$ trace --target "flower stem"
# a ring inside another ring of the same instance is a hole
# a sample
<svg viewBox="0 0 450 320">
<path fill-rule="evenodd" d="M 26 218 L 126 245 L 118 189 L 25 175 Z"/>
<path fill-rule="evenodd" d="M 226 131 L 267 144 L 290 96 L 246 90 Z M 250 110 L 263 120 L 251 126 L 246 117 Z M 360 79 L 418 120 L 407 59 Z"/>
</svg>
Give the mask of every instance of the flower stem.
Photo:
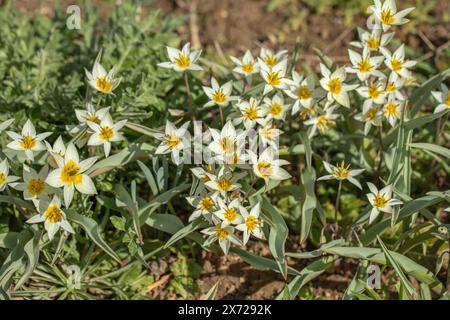
<svg viewBox="0 0 450 320">
<path fill-rule="evenodd" d="M 221 120 L 222 128 L 224 125 L 224 115 L 223 113 L 222 106 L 219 105 L 219 108 Z"/>
<path fill-rule="evenodd" d="M 339 184 L 336 198 L 335 205 L 335 212 L 334 221 L 335 229 L 334 231 L 335 235 L 337 234 L 338 230 L 338 216 L 340 203 L 340 199 L 342 190 L 342 186 L 343 180 L 339 180 Z"/>
<path fill-rule="evenodd" d="M 188 97 L 188 101 L 192 119 L 194 122 L 196 119 L 195 110 L 193 105 L 193 101 L 190 88 L 188 77 L 188 73 L 186 72 L 184 72 L 184 79 Z"/>
<path fill-rule="evenodd" d="M 379 178 L 381 175 L 382 164 L 384 155 L 383 138 L 383 132 L 382 123 L 381 125 L 377 127 L 378 134 L 379 150 L 378 154 L 379 160 L 376 173 L 375 175 L 376 177 L 376 184 L 378 185 Z"/>
</svg>

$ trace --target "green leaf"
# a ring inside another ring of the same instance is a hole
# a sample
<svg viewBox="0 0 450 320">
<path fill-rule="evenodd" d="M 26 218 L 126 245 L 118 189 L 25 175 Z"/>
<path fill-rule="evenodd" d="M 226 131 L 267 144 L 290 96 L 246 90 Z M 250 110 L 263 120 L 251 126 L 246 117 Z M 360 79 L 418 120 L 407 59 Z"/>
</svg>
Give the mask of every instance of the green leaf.
<svg viewBox="0 0 450 320">
<path fill-rule="evenodd" d="M 214 300 L 218 290 L 219 282 L 219 280 L 201 299 L 202 300 Z"/>
<path fill-rule="evenodd" d="M 39 255 L 40 251 L 39 244 L 41 237 L 43 231 L 34 231 L 34 235 L 32 239 L 25 244 L 24 249 L 25 256 L 27 257 L 27 263 L 24 274 L 21 277 L 15 286 L 15 290 L 16 290 L 26 283 L 26 282 L 32 274 L 37 266 L 39 259 Z"/>
<path fill-rule="evenodd" d="M 286 224 L 283 218 L 278 211 L 278 209 L 271 205 L 270 201 L 264 196 L 261 205 L 263 211 L 270 215 L 272 224 L 269 235 L 269 248 L 277 263 L 280 271 L 284 278 L 288 277 L 287 276 L 287 263 L 285 257 L 285 245 L 288 235 L 288 229 Z"/>
<path fill-rule="evenodd" d="M 230 252 L 234 253 L 241 257 L 242 260 L 249 264 L 258 269 L 270 269 L 276 272 L 280 272 L 277 262 L 275 260 L 264 257 L 259 256 L 246 251 L 235 247 L 231 247 Z M 301 275 L 300 272 L 291 267 L 287 267 L 287 273 L 291 275 Z"/>
<path fill-rule="evenodd" d="M 200 228 L 208 226 L 202 221 L 194 221 L 180 229 L 168 240 L 164 246 L 164 248 L 168 248 L 169 247 L 178 241 L 186 237 L 192 233 Z"/>
<path fill-rule="evenodd" d="M 101 236 L 99 231 L 99 227 L 96 221 L 88 217 L 76 213 L 72 208 L 66 211 L 68 219 L 80 225 L 84 229 L 91 240 L 105 252 L 115 260 L 120 263 L 122 261 L 119 257 L 109 246 Z"/>
<path fill-rule="evenodd" d="M 417 294 L 407 278 L 404 273 L 401 267 L 397 262 L 396 260 L 391 254 L 384 244 L 379 236 L 377 238 L 380 245 L 385 255 L 387 263 L 388 262 L 393 267 L 404 287 L 408 292 L 409 296 L 414 297 L 415 297 L 417 301 Z"/>
<path fill-rule="evenodd" d="M 418 280 L 425 283 L 435 290 L 439 291 L 443 288 L 442 284 L 434 275 L 434 274 L 424 267 L 415 262 L 409 258 L 397 252 L 389 251 L 390 254 L 407 274 L 414 277 Z M 333 248 L 324 249 L 324 252 L 337 255 L 351 258 L 368 260 L 375 263 L 385 265 L 387 264 L 386 257 L 382 250 L 377 248 L 357 247 L 331 247 Z"/>
<path fill-rule="evenodd" d="M 327 269 L 334 265 L 335 258 L 331 256 L 327 256 L 315 261 L 304 268 L 300 271 L 300 275 L 297 275 L 287 286 L 287 290 L 290 292 L 287 296 L 293 299 L 299 294 L 299 292 L 303 286 L 323 273 Z M 283 299 L 283 292 L 277 298 L 277 300 Z"/>
<path fill-rule="evenodd" d="M 429 79 L 419 87 L 413 91 L 410 98 L 412 109 L 412 114 L 413 116 L 419 111 L 422 106 L 430 96 L 432 90 L 436 89 L 446 78 L 450 76 L 450 68 L 434 76 Z"/>
<path fill-rule="evenodd" d="M 410 146 L 414 148 L 419 148 L 417 149 L 425 150 L 438 154 L 445 157 L 445 158 L 450 159 L 450 149 L 437 145 L 429 143 L 410 143 Z"/>
<path fill-rule="evenodd" d="M 148 217 L 148 218 L 145 223 L 152 227 L 159 230 L 170 234 L 174 234 L 175 233 L 184 227 L 184 225 L 182 221 L 176 216 L 171 214 L 157 214 L 155 213 Z"/>
<path fill-rule="evenodd" d="M 145 143 L 140 144 L 132 144 L 118 153 L 113 155 L 111 155 L 107 158 L 100 161 L 95 164 L 86 172 L 89 176 L 94 177 L 98 175 L 109 171 L 113 169 L 118 167 L 122 167 L 131 162 L 138 159 L 143 159 L 148 158 L 150 154 L 155 148 L 149 144 Z"/>
</svg>

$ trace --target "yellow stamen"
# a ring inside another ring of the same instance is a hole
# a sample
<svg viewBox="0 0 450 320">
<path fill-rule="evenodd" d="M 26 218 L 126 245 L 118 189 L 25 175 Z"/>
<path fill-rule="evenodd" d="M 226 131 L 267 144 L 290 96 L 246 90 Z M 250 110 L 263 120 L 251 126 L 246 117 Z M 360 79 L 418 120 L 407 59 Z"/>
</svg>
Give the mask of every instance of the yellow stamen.
<svg viewBox="0 0 450 320">
<path fill-rule="evenodd" d="M 270 163 L 264 160 L 259 162 L 258 161 L 257 168 L 258 172 L 265 178 L 267 178 L 273 175 L 273 171 Z"/>
<path fill-rule="evenodd" d="M 388 116 L 395 116 L 399 115 L 399 113 L 398 108 L 396 104 L 392 102 L 390 102 L 384 106 L 384 114 Z"/>
<path fill-rule="evenodd" d="M 371 71 L 373 67 L 370 62 L 369 57 L 365 57 L 364 59 L 359 62 L 358 61 L 357 69 L 362 73 L 367 73 Z"/>
<path fill-rule="evenodd" d="M 337 122 L 333 121 L 335 120 L 327 119 L 326 115 L 321 115 L 320 117 L 319 115 L 317 122 L 317 126 L 322 133 L 329 129 L 330 127 L 330 125 L 333 125 Z"/>
<path fill-rule="evenodd" d="M 220 145 L 222 149 L 225 153 L 230 153 L 234 151 L 236 147 L 234 139 L 230 137 L 225 137 L 220 140 Z"/>
<path fill-rule="evenodd" d="M 227 98 L 227 96 L 221 91 L 216 91 L 212 96 L 212 100 L 217 103 L 222 103 L 226 102 Z"/>
<path fill-rule="evenodd" d="M 270 105 L 269 112 L 272 116 L 277 116 L 281 114 L 282 110 L 282 106 L 278 103 L 273 103 Z"/>
<path fill-rule="evenodd" d="M 389 25 L 393 24 L 395 20 L 393 15 L 392 14 L 390 9 L 386 9 L 381 12 L 381 17 L 380 17 L 383 24 L 388 25 Z"/>
<path fill-rule="evenodd" d="M 97 89 L 103 92 L 108 93 L 110 92 L 112 88 L 112 84 L 109 80 L 104 77 L 99 77 L 96 82 Z"/>
<path fill-rule="evenodd" d="M 444 104 L 448 107 L 450 107 L 450 95 L 449 93 L 444 101 Z"/>
<path fill-rule="evenodd" d="M 114 134 L 113 129 L 108 126 L 102 126 L 99 133 L 99 138 L 107 141 L 113 138 Z"/>
<path fill-rule="evenodd" d="M 379 87 L 375 86 L 372 86 L 368 88 L 368 94 L 370 98 L 374 100 L 379 98 L 382 92 L 382 91 Z"/>
<path fill-rule="evenodd" d="M 184 53 L 180 53 L 180 55 L 175 59 L 175 63 L 177 67 L 181 69 L 185 69 L 189 67 L 191 65 L 191 61 L 189 57 Z"/>
<path fill-rule="evenodd" d="M 229 235 L 229 233 L 226 229 L 219 227 L 217 227 L 215 233 L 216 231 L 216 235 L 219 240 L 224 240 L 228 239 Z"/>
<path fill-rule="evenodd" d="M 380 208 L 382 209 L 386 207 L 388 201 L 385 196 L 384 194 L 380 194 L 379 191 L 373 200 L 373 204 L 376 208 Z"/>
<path fill-rule="evenodd" d="M 33 196 L 37 196 L 41 194 L 45 189 L 45 185 L 43 181 L 39 179 L 32 179 L 28 182 L 27 189 Z"/>
<path fill-rule="evenodd" d="M 306 100 L 312 97 L 312 91 L 306 86 L 300 86 L 297 90 L 297 94 L 298 98 L 302 100 Z"/>
<path fill-rule="evenodd" d="M 246 226 L 249 231 L 254 231 L 258 225 L 259 223 L 258 219 L 256 217 L 249 215 L 246 219 L 246 223 L 245 221 Z"/>
<path fill-rule="evenodd" d="M 395 58 L 392 58 L 391 61 L 392 70 L 395 72 L 400 72 L 403 66 L 403 61 L 399 59 Z"/>
<path fill-rule="evenodd" d="M 29 135 L 25 136 L 24 136 L 20 142 L 21 143 L 19 143 L 22 148 L 27 150 L 30 149 L 31 149 L 36 146 L 37 142 L 35 138 Z"/>
<path fill-rule="evenodd" d="M 251 74 L 254 70 L 254 66 L 253 63 L 246 63 L 248 64 L 243 64 L 242 67 L 242 71 L 247 74 Z"/>
<path fill-rule="evenodd" d="M 92 115 L 88 115 L 86 118 L 86 121 L 90 121 L 96 123 L 96 124 L 100 124 L 101 120 L 94 114 L 90 114 Z"/>
<path fill-rule="evenodd" d="M 71 160 L 65 164 L 62 170 L 60 178 L 62 182 L 69 185 L 69 186 L 73 184 L 78 184 L 82 182 L 82 176 L 79 172 L 81 169 L 79 165 L 72 160 Z"/>
<path fill-rule="evenodd" d="M 209 197 L 205 197 L 201 199 L 199 203 L 199 208 L 204 211 L 208 211 L 209 212 L 214 205 L 214 201 Z"/>
<path fill-rule="evenodd" d="M 376 108 L 372 108 L 368 110 L 365 116 L 367 121 L 371 121 L 375 120 L 375 119 L 377 115 L 377 110 Z"/>
<path fill-rule="evenodd" d="M 342 161 L 340 165 L 338 163 L 333 171 L 333 175 L 338 179 L 346 179 L 349 175 L 351 167 L 351 166 L 349 163 L 346 167 L 344 161 Z"/>
<path fill-rule="evenodd" d="M 6 181 L 6 177 L 4 173 L 2 172 L 0 172 L 0 185 L 3 185 Z"/>
<path fill-rule="evenodd" d="M 342 87 L 341 80 L 338 78 L 333 78 L 329 80 L 328 84 L 329 90 L 332 94 L 336 94 L 337 95 L 341 93 Z"/>
<path fill-rule="evenodd" d="M 47 220 L 52 223 L 56 223 L 60 221 L 62 218 L 63 214 L 59 207 L 54 205 L 50 205 L 45 211 L 44 214 Z"/>
<path fill-rule="evenodd" d="M 268 84 L 275 87 L 280 85 L 281 83 L 281 79 L 279 75 L 279 72 L 271 72 L 273 71 L 269 72 L 266 79 Z"/>
<path fill-rule="evenodd" d="M 367 42 L 368 47 L 373 50 L 377 50 L 379 47 L 380 43 L 378 39 L 373 37 L 370 37 Z"/>
<path fill-rule="evenodd" d="M 243 114 L 244 117 L 250 120 L 255 120 L 257 119 L 259 115 L 257 110 L 256 109 L 255 105 L 253 103 L 247 108 L 246 108 Z"/>
<path fill-rule="evenodd" d="M 178 146 L 181 142 L 181 140 L 179 137 L 171 135 L 167 135 L 161 139 L 166 142 L 167 146 L 171 149 L 173 149 Z"/>
<path fill-rule="evenodd" d="M 222 178 L 218 181 L 217 186 L 219 189 L 220 190 L 226 192 L 231 188 L 232 184 L 233 183 L 229 180 L 225 178 Z"/>
<path fill-rule="evenodd" d="M 224 214 L 224 218 L 229 222 L 233 222 L 237 217 L 237 212 L 235 208 L 226 208 Z"/>
<path fill-rule="evenodd" d="M 262 60 L 267 64 L 267 65 L 271 67 L 277 64 L 277 59 L 273 54 L 272 56 L 268 56 Z"/>
</svg>

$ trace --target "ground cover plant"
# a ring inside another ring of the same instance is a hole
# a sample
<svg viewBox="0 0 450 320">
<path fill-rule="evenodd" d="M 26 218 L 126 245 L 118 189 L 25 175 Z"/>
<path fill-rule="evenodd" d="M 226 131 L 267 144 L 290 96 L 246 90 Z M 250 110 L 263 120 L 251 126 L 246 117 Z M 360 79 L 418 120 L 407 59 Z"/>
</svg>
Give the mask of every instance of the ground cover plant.
<svg viewBox="0 0 450 320">
<path fill-rule="evenodd" d="M 367 20 L 358 27 L 355 39 L 345 44 L 346 62 L 337 62 L 316 48 L 317 63 L 304 64 L 299 39 L 291 50 L 262 48 L 219 58 L 202 50 L 197 43 L 182 42 L 175 31 L 185 23 L 183 18 L 151 11 L 143 15 L 139 3 L 118 4 L 107 22 L 98 30 L 96 10 L 86 2 L 82 29 L 67 29 L 67 16 L 61 8 L 53 18 L 21 16 L 10 1 L 0 11 L 1 150 L 0 175 L 0 296 L 4 299 L 70 299 L 227 298 L 220 290 L 221 278 L 206 285 L 200 281 L 208 269 L 219 271 L 231 259 L 239 259 L 239 266 L 261 277 L 276 277 L 280 285 L 273 289 L 271 299 L 323 298 L 314 289 L 323 275 L 346 273 L 347 279 L 339 289 L 339 299 L 448 299 L 450 290 L 449 253 L 450 240 L 448 176 L 448 117 L 450 94 L 446 84 L 450 69 L 439 70 L 439 58 L 431 66 L 414 60 L 413 53 L 396 35 L 414 21 L 414 8 L 397 5 L 393 0 L 375 1 L 367 7 Z M 227 273 L 246 274 L 244 269 Z M 271 1 L 271 9 L 280 5 Z"/>
</svg>

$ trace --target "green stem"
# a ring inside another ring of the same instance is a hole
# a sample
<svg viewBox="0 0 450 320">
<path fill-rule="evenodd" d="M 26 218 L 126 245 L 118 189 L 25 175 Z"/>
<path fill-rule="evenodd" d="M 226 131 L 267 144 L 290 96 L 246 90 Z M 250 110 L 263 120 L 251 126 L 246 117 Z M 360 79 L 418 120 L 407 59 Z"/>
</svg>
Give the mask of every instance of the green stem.
<svg viewBox="0 0 450 320">
<path fill-rule="evenodd" d="M 184 79 L 188 97 L 189 108 L 191 113 L 192 119 L 194 122 L 196 119 L 195 110 L 193 105 L 193 101 L 190 88 L 188 77 L 188 73 L 186 72 L 184 72 Z"/>
<path fill-rule="evenodd" d="M 222 128 L 224 125 L 224 116 L 222 108 L 222 106 L 219 106 L 219 108 L 221 120 Z"/>
<path fill-rule="evenodd" d="M 335 205 L 335 215 L 334 217 L 335 231 L 337 234 L 338 226 L 338 217 L 340 202 L 340 200 L 342 189 L 343 180 L 339 180 L 339 184 L 336 198 Z"/>
</svg>

